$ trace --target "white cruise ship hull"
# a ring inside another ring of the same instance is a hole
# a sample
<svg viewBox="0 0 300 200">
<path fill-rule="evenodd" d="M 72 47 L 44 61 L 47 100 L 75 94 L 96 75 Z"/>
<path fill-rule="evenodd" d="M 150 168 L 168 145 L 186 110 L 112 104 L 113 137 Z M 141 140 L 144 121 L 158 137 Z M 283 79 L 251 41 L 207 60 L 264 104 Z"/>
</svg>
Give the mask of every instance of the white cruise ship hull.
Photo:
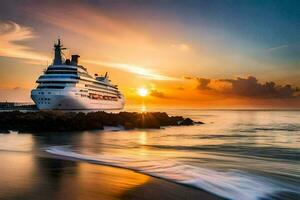
<svg viewBox="0 0 300 200">
<path fill-rule="evenodd" d="M 96 74 L 92 76 L 88 73 L 87 69 L 78 63 L 79 55 L 72 55 L 70 59 L 63 60 L 62 50 L 66 50 L 65 49 L 58 38 L 58 42 L 54 44 L 54 55 L 53 64 L 48 66 L 39 77 L 36 82 L 39 85 L 31 91 L 31 97 L 38 109 L 43 110 L 121 110 L 124 106 L 124 97 L 118 89 L 117 85 L 112 84 L 106 71 L 104 76 Z"/>
<path fill-rule="evenodd" d="M 87 97 L 82 97 L 78 94 L 77 90 L 69 90 L 65 89 L 61 90 L 53 89 L 46 90 L 34 89 L 31 93 L 31 97 L 39 110 L 119 110 L 123 109 L 125 102 L 123 96 L 115 100 L 91 99 Z"/>
</svg>

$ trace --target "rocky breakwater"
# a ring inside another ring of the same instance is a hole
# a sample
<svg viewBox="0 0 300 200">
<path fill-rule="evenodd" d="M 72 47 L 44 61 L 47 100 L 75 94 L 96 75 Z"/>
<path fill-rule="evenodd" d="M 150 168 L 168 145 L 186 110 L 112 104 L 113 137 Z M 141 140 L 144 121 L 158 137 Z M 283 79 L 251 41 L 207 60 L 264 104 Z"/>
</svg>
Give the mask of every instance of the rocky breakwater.
<svg viewBox="0 0 300 200">
<path fill-rule="evenodd" d="M 16 111 L 12 112 L 0 112 L 0 132 L 9 132 L 11 129 L 19 132 L 41 132 L 74 131 L 90 130 L 103 129 L 104 126 L 122 126 L 126 129 L 143 128 L 153 128 L 157 129 L 163 126 L 178 126 L 185 125 L 202 124 L 202 122 L 195 122 L 191 119 L 180 116 L 170 116 L 166 113 L 162 112 L 148 112 L 144 113 L 130 112 L 110 113 L 102 112 L 91 112 L 87 113 L 77 112 L 44 111 L 33 112 L 22 112 Z"/>
</svg>

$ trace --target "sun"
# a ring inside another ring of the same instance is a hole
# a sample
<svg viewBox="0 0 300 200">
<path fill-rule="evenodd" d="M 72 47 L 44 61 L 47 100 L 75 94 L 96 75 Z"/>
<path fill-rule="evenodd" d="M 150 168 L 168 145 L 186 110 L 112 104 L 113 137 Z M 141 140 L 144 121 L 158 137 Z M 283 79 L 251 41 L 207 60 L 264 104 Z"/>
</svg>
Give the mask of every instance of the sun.
<svg viewBox="0 0 300 200">
<path fill-rule="evenodd" d="M 139 88 L 138 88 L 137 92 L 139 93 L 137 94 L 143 97 L 147 96 L 148 94 L 148 89 L 147 89 L 143 87 Z"/>
</svg>

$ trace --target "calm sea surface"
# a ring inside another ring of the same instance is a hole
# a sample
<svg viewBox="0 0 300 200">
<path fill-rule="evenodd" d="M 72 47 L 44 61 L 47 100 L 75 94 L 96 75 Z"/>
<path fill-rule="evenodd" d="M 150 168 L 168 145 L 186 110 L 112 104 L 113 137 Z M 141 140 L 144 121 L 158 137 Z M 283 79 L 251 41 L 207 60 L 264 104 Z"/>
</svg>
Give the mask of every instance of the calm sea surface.
<svg viewBox="0 0 300 200">
<path fill-rule="evenodd" d="M 86 161 L 131 169 L 140 172 L 197 188 L 203 189 L 219 196 L 236 200 L 277 199 L 300 199 L 300 111 L 266 111 L 202 110 L 175 109 L 171 110 L 162 110 L 172 115 L 180 115 L 204 122 L 204 125 L 177 127 L 166 127 L 160 130 L 136 130 L 126 131 L 119 128 L 108 128 L 103 131 L 90 131 L 73 134 L 65 133 L 54 133 L 47 136 L 27 134 L 0 134 L 0 199 L 10 196 L 23 190 L 29 192 L 40 183 L 47 188 L 49 184 L 54 184 L 47 180 L 47 176 L 43 172 L 43 168 L 49 165 L 57 165 L 57 160 L 52 163 L 50 158 L 46 161 L 40 158 L 46 152 L 57 155 L 62 160 L 70 158 L 80 161 Z"/>
</svg>

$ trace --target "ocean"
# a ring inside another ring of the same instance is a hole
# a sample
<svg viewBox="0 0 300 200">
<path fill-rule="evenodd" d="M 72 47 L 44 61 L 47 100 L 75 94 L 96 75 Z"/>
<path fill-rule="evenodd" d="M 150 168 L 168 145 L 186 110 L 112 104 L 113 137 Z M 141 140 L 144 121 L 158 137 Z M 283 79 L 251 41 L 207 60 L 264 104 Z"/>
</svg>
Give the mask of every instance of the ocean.
<svg viewBox="0 0 300 200">
<path fill-rule="evenodd" d="M 23 189 L 35 187 L 35 183 L 43 182 L 44 186 L 49 187 L 46 176 L 41 172 L 46 162 L 37 161 L 41 157 L 47 157 L 48 153 L 62 160 L 71 160 L 75 162 L 91 162 L 95 165 L 106 165 L 124 168 L 184 185 L 203 190 L 226 199 L 239 200 L 300 199 L 300 111 L 268 110 L 208 110 L 186 109 L 167 109 L 159 111 L 164 111 L 171 115 L 181 115 L 206 124 L 201 125 L 173 127 L 163 127 L 162 129 L 124 130 L 120 127 L 108 127 L 100 131 L 87 131 L 75 133 L 52 133 L 48 135 L 38 134 L 0 134 L 0 157 L 1 161 L 0 170 L 0 199 L 10 199 L 4 198 Z M 51 165 L 51 160 L 46 163 Z"/>
</svg>

